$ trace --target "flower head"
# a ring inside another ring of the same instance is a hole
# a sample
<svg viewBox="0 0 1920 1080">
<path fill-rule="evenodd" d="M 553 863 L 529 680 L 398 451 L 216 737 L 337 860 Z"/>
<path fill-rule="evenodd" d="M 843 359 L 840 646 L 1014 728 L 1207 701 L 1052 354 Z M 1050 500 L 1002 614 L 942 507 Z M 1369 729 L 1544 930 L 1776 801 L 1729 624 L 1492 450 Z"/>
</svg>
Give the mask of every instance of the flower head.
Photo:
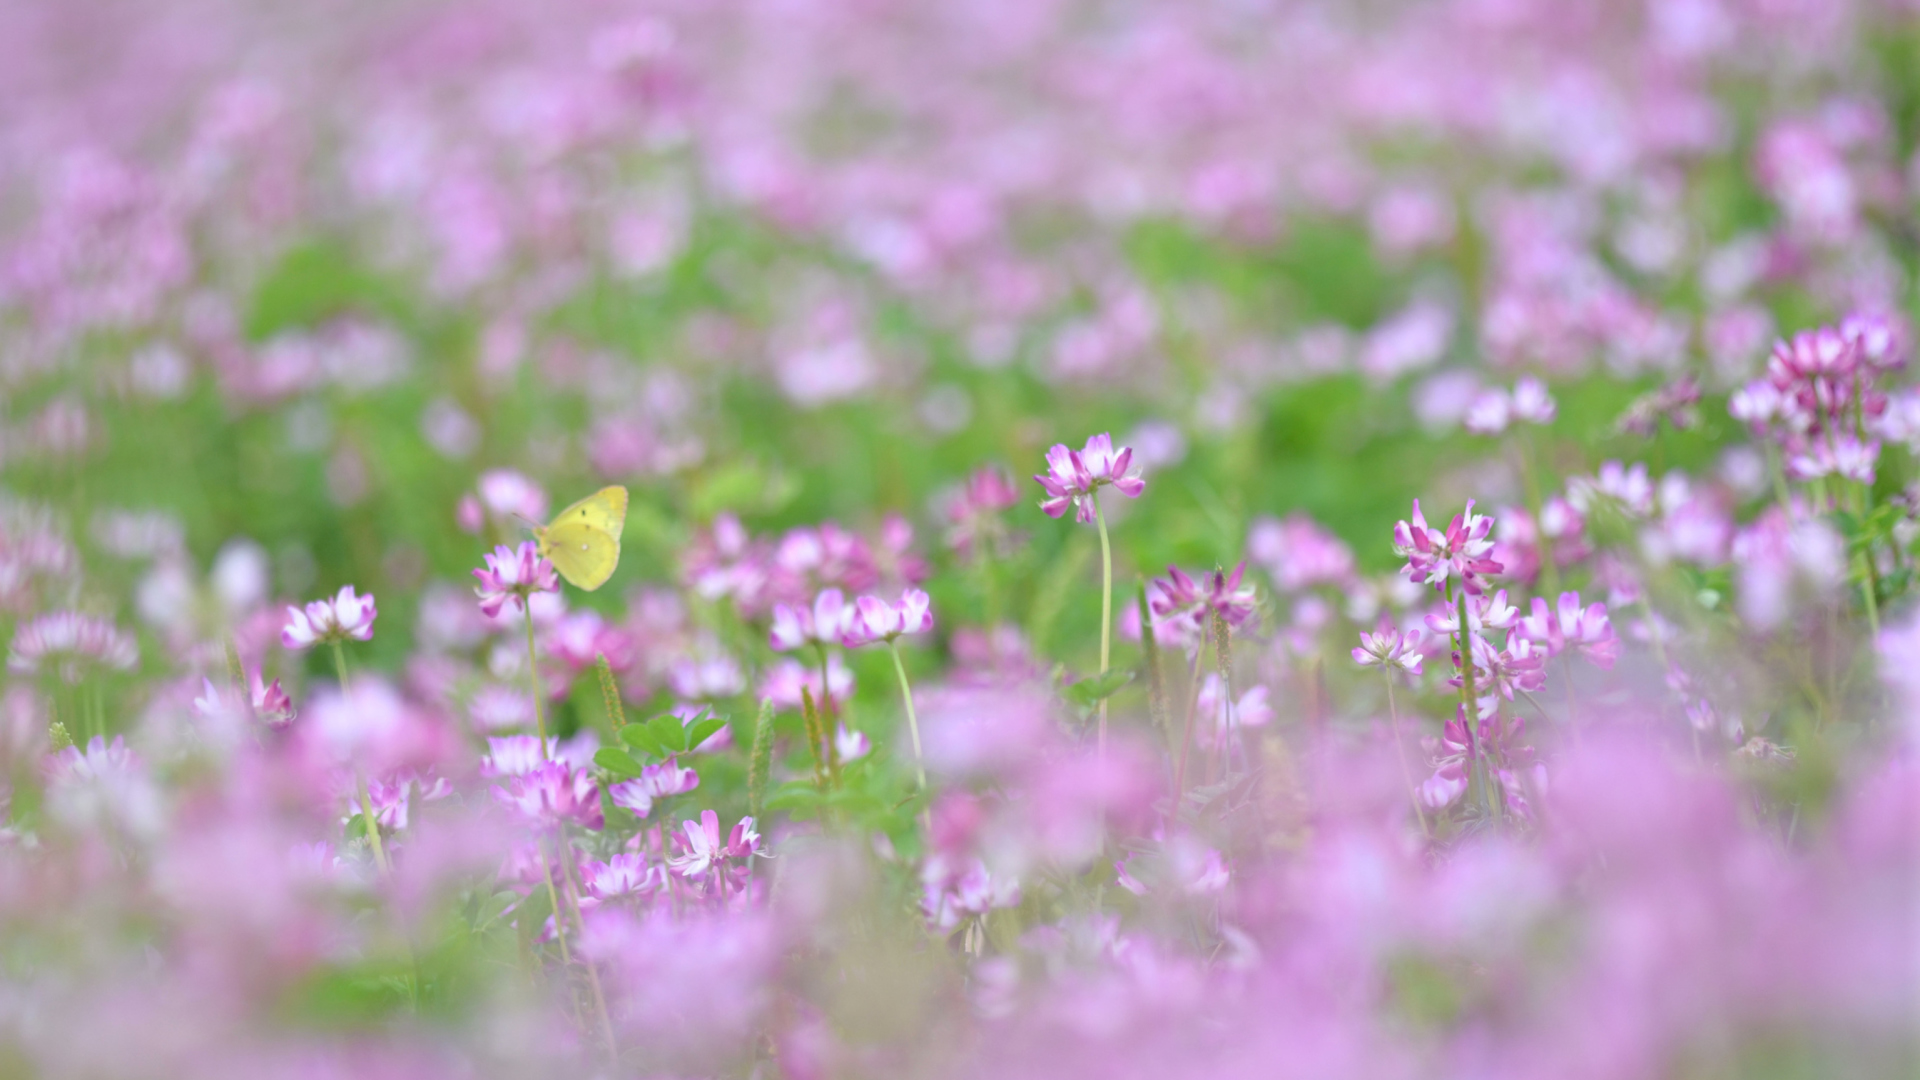
<svg viewBox="0 0 1920 1080">
<path fill-rule="evenodd" d="M 530 821 L 545 826 L 575 823 L 590 829 L 600 829 L 604 823 L 598 795 L 598 786 L 587 769 L 575 770 L 563 761 L 548 760 L 522 774 L 509 777 L 506 783 L 493 789 L 494 799 L 519 812 Z"/>
<path fill-rule="evenodd" d="M 130 670 L 138 661 L 138 649 L 134 639 L 110 621 L 70 611 L 56 611 L 27 620 L 16 629 L 7 667 L 16 674 L 33 674 L 45 671 L 55 672 L 67 683 L 79 683 L 88 669 Z"/>
<path fill-rule="evenodd" d="M 1200 574 L 1197 581 L 1174 566 L 1169 566 L 1167 578 L 1154 580 L 1149 584 L 1150 608 L 1160 621 L 1183 622 L 1191 629 L 1202 629 L 1210 614 L 1217 613 L 1232 627 L 1240 628 L 1255 614 L 1257 594 L 1252 586 L 1243 584 L 1245 565 L 1243 560 L 1230 574 L 1220 569 Z"/>
<path fill-rule="evenodd" d="M 1353 649 L 1351 654 L 1355 662 L 1363 666 L 1382 665 L 1388 669 L 1397 668 L 1411 675 L 1419 675 L 1422 670 L 1423 657 L 1419 650 L 1422 637 L 1421 631 L 1413 630 L 1403 633 L 1390 627 L 1384 627 L 1376 632 L 1361 632 L 1361 645 Z"/>
<path fill-rule="evenodd" d="M 1578 592 L 1567 592 L 1560 595 L 1556 609 L 1550 610 L 1544 598 L 1535 597 L 1532 602 L 1532 614 L 1519 622 L 1519 634 L 1544 649 L 1548 658 L 1558 655 L 1569 648 L 1577 648 L 1604 670 L 1610 670 L 1618 654 L 1619 643 L 1613 632 L 1605 605 L 1597 602 L 1582 608 Z"/>
<path fill-rule="evenodd" d="M 819 591 L 811 606 L 776 604 L 773 609 L 769 637 L 770 647 L 779 652 L 789 651 L 809 644 L 838 644 L 855 615 L 854 607 L 846 602 L 840 589 L 829 588 Z"/>
<path fill-rule="evenodd" d="M 302 650 L 318 644 L 348 639 L 370 641 L 377 612 L 373 595 L 357 596 L 352 585 L 345 585 L 333 598 L 324 598 L 308 603 L 304 608 L 288 607 L 288 618 L 281 635 L 282 645 L 291 650 Z"/>
<path fill-rule="evenodd" d="M 679 766 L 675 757 L 669 757 L 666 761 L 643 767 L 640 776 L 610 786 L 608 790 L 612 802 L 643 818 L 649 815 L 656 800 L 694 790 L 699 786 L 699 776 L 693 768 Z"/>
<path fill-rule="evenodd" d="M 1402 571 L 1415 583 L 1432 585 L 1437 590 L 1443 588 L 1450 578 L 1458 578 L 1470 596 L 1483 592 L 1483 576 L 1501 572 L 1505 567 L 1489 557 L 1495 543 L 1491 536 L 1495 519 L 1473 513 L 1473 501 L 1469 499 L 1463 513 L 1455 516 L 1445 531 L 1428 526 L 1416 498 L 1411 521 L 1399 521 L 1394 528 L 1394 551 L 1408 560 Z"/>
<path fill-rule="evenodd" d="M 536 592 L 553 592 L 558 590 L 558 577 L 551 562 L 539 554 L 538 545 L 529 539 L 512 548 L 501 545 L 484 556 L 485 568 L 471 571 L 479 582 L 476 592 L 482 612 L 489 618 L 498 618 L 503 610 L 525 610 L 528 596 Z"/>
<path fill-rule="evenodd" d="M 853 615 L 842 635 L 842 644 L 850 649 L 878 642 L 891 642 L 903 635 L 929 632 L 933 626 L 929 596 L 918 588 L 904 591 L 898 604 L 891 605 L 875 596 L 862 596 L 857 602 Z"/>
<path fill-rule="evenodd" d="M 699 877 L 715 866 L 729 859 L 745 859 L 759 852 L 760 840 L 752 817 L 744 817 L 733 828 L 724 843 L 721 838 L 718 815 L 710 809 L 702 812 L 700 822 L 688 821 L 682 823 L 685 838 L 678 853 L 669 857 L 668 864 L 673 871 L 687 878 Z"/>
<path fill-rule="evenodd" d="M 1075 451 L 1062 444 L 1056 444 L 1046 453 L 1048 473 L 1034 475 L 1047 495 L 1040 506 L 1049 517 L 1059 518 L 1071 505 L 1075 510 L 1078 523 L 1092 523 L 1096 515 L 1094 497 L 1099 487 L 1111 485 L 1130 498 L 1137 498 L 1144 490 L 1144 480 L 1131 468 L 1132 450 L 1124 447 L 1115 453 L 1110 435 L 1103 433 L 1089 438 L 1082 451 Z"/>
</svg>

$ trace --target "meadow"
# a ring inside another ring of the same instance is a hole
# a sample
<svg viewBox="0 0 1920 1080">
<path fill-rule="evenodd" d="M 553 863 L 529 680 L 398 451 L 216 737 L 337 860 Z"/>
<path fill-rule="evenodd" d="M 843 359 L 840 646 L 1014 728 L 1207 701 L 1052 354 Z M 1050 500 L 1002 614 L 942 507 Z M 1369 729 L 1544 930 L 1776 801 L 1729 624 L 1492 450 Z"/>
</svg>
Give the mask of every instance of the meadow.
<svg viewBox="0 0 1920 1080">
<path fill-rule="evenodd" d="M 258 3 L 240 0 L 13 0 L 0 16 L 0 1076 L 40 1078 L 1350 1078 L 1794 1080 L 1920 1076 L 1920 390 L 1912 373 L 1920 275 L 1920 8 L 1910 0 L 613 0 Z"/>
</svg>

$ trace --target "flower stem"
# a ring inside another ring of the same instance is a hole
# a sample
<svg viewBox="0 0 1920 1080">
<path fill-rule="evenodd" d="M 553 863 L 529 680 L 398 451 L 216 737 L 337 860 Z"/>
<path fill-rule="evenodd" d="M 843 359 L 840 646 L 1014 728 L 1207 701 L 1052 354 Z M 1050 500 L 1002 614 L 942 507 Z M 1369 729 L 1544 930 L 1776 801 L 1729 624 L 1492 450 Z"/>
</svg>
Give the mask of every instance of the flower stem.
<svg viewBox="0 0 1920 1080">
<path fill-rule="evenodd" d="M 910 684 L 895 640 L 887 643 L 899 683 L 902 698 L 909 722 L 909 729 L 916 762 L 916 773 L 920 788 L 924 793 L 928 787 L 924 765 L 922 746 Z"/>
<path fill-rule="evenodd" d="M 1112 556 L 1108 529 L 1098 491 L 1096 487 L 1090 496 L 1094 506 L 1101 544 L 1102 562 L 1102 603 L 1100 665 L 1099 674 L 1103 676 L 1108 672 L 1110 664 L 1112 617 Z M 1098 706 L 1098 753 L 1105 757 L 1107 742 L 1108 700 L 1103 697 Z"/>
<path fill-rule="evenodd" d="M 1392 735 L 1399 765 L 1424 836 L 1431 839 L 1431 830 L 1424 813 L 1417 788 L 1414 784 L 1413 777 L 1406 760 L 1393 689 L 1392 671 L 1383 669 L 1389 706 Z"/>
<path fill-rule="evenodd" d="M 377 866 L 383 876 L 389 875 L 391 867 L 385 852 L 378 823 L 372 807 L 368 785 L 363 771 L 356 765 L 354 771 L 357 795 L 370 846 Z M 330 644 L 337 676 L 343 696 L 351 697 L 351 686 L 342 642 L 336 637 Z"/>
<path fill-rule="evenodd" d="M 1492 815 L 1490 780 L 1483 772 L 1477 729 L 1477 702 L 1474 673 L 1474 659 L 1471 648 L 1473 640 L 1468 613 L 1468 592 L 1463 586 L 1455 599 L 1459 628 L 1458 644 L 1460 648 L 1462 680 L 1462 704 L 1470 759 L 1469 786 L 1478 788 L 1478 797 L 1489 819 Z"/>
<path fill-rule="evenodd" d="M 527 599 L 522 599 L 522 605 L 525 618 L 529 679 L 542 760 L 550 759 L 549 745 L 544 720 L 542 693 L 538 671 L 534 629 L 530 605 Z"/>
<path fill-rule="evenodd" d="M 618 1060 L 618 1047 L 605 998 L 594 963 L 583 955 L 581 962 L 586 972 L 610 1060 Z M 563 831 L 560 843 L 562 854 L 561 865 L 569 904 L 575 921 L 584 937 L 585 932 L 584 917 L 579 901 L 571 860 L 565 857 L 568 842 Z"/>
</svg>

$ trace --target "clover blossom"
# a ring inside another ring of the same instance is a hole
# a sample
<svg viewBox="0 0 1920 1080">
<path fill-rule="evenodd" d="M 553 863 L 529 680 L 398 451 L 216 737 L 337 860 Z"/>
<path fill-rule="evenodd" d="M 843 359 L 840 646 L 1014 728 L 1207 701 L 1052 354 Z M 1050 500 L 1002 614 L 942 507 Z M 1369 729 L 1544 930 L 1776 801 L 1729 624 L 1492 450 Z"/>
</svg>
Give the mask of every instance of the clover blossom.
<svg viewBox="0 0 1920 1080">
<path fill-rule="evenodd" d="M 8 669 L 17 674 L 29 675 L 51 670 L 67 683 L 78 684 L 89 668 L 123 671 L 131 670 L 138 662 L 139 655 L 136 641 L 111 621 L 71 611 L 57 611 L 35 617 L 19 625 L 15 632 L 8 659 Z"/>
<path fill-rule="evenodd" d="M 1420 650 L 1423 635 L 1417 630 L 1402 632 L 1387 625 L 1375 633 L 1362 631 L 1360 635 L 1361 645 L 1350 652 L 1354 661 L 1364 667 L 1380 665 L 1389 670 L 1397 668 L 1412 676 L 1422 673 L 1423 656 Z"/>
<path fill-rule="evenodd" d="M 304 608 L 288 607 L 288 619 L 281 633 L 282 645 L 291 650 L 303 650 L 319 644 L 347 640 L 367 641 L 371 639 L 377 612 L 373 595 L 357 596 L 351 584 L 342 587 L 335 596 L 310 602 Z"/>
<path fill-rule="evenodd" d="M 728 859 L 746 860 L 759 852 L 760 839 L 751 816 L 743 817 L 732 829 L 723 843 L 721 837 L 717 812 L 710 809 L 702 812 L 700 822 L 688 821 L 681 823 L 685 839 L 675 838 L 680 844 L 680 850 L 668 858 L 668 865 L 676 873 L 687 879 L 700 877 L 716 866 L 723 867 Z"/>
<path fill-rule="evenodd" d="M 1046 454 L 1048 473 L 1033 476 L 1048 497 L 1039 505 L 1049 517 L 1060 518 L 1071 505 L 1080 524 L 1091 523 L 1096 520 L 1096 493 L 1100 487 L 1112 486 L 1130 498 L 1137 498 L 1144 490 L 1145 483 L 1137 471 L 1131 469 L 1132 448 L 1122 448 L 1116 453 L 1109 433 L 1090 436 L 1082 450 L 1076 452 L 1063 444 L 1056 444 Z"/>
<path fill-rule="evenodd" d="M 614 804 L 630 811 L 640 818 L 648 817 L 656 800 L 695 790 L 699 785 L 699 776 L 693 768 L 678 766 L 677 757 L 670 756 L 666 761 L 642 767 L 640 776 L 613 784 L 608 789 L 609 797 Z"/>
<path fill-rule="evenodd" d="M 810 606 L 779 603 L 774 605 L 769 633 L 769 645 L 775 652 L 786 652 L 811 644 L 839 644 L 857 613 L 854 605 L 847 604 L 840 589 L 828 588 L 820 591 Z"/>
<path fill-rule="evenodd" d="M 928 595 L 923 590 L 909 589 L 904 591 L 898 604 L 889 604 L 875 596 L 861 596 L 856 603 L 852 617 L 845 624 L 840 640 L 846 648 L 856 648 L 876 643 L 892 643 L 902 635 L 923 633 L 932 630 L 934 623 Z"/>
<path fill-rule="evenodd" d="M 546 760 L 522 774 L 508 776 L 506 784 L 493 788 L 493 797 L 501 804 L 517 811 L 530 822 L 546 827 L 568 824 L 577 824 L 592 830 L 599 830 L 604 825 L 598 786 L 589 770 L 573 768 L 564 761 Z"/>
<path fill-rule="evenodd" d="M 1397 522 L 1394 531 L 1394 552 L 1409 561 L 1401 571 L 1417 584 L 1430 584 L 1437 590 L 1443 589 L 1449 580 L 1458 579 L 1469 595 L 1479 595 L 1484 589 L 1484 576 L 1502 572 L 1503 565 L 1489 556 L 1494 547 L 1492 536 L 1494 518 L 1473 513 L 1474 500 L 1468 500 L 1464 512 L 1455 516 L 1444 531 L 1430 527 L 1415 498 L 1411 520 Z"/>
<path fill-rule="evenodd" d="M 558 575 L 551 562 L 540 555 L 537 543 L 527 539 L 511 549 L 502 544 L 484 555 L 485 568 L 471 571 L 480 584 L 476 590 L 481 611 L 489 618 L 498 618 L 503 611 L 525 611 L 531 594 L 558 591 Z"/>
<path fill-rule="evenodd" d="M 1243 559 L 1230 574 L 1218 569 L 1200 574 L 1198 582 L 1173 565 L 1169 566 L 1167 578 L 1153 580 L 1149 586 L 1149 606 L 1158 621 L 1185 623 L 1189 628 L 1204 631 L 1206 620 L 1216 612 L 1231 628 L 1240 629 L 1254 616 L 1257 604 L 1257 593 L 1253 586 L 1242 584 L 1246 564 Z"/>
<path fill-rule="evenodd" d="M 1570 648 L 1576 648 L 1604 670 L 1610 670 L 1618 655 L 1619 643 L 1613 631 L 1605 604 L 1596 601 L 1582 608 L 1578 592 L 1561 593 L 1555 608 L 1550 609 L 1544 598 L 1533 597 L 1530 615 L 1519 622 L 1519 634 L 1543 649 L 1547 658 L 1555 657 Z"/>
</svg>

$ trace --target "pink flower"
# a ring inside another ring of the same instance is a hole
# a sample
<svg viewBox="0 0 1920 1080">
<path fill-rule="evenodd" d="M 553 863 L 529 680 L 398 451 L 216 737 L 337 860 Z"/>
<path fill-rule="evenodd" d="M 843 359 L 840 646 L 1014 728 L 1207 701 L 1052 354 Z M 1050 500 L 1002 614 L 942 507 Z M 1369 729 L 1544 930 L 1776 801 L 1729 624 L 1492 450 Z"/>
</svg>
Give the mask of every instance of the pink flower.
<svg viewBox="0 0 1920 1080">
<path fill-rule="evenodd" d="M 862 596 L 857 602 L 854 615 L 843 632 L 841 642 L 845 647 L 854 648 L 878 642 L 891 642 L 903 635 L 929 632 L 934 625 L 930 607 L 930 599 L 925 592 L 917 589 L 904 590 L 898 605 L 890 605 L 874 596 Z"/>
<path fill-rule="evenodd" d="M 1558 655 L 1570 647 L 1579 649 L 1603 670 L 1610 670 L 1618 654 L 1619 644 L 1613 632 L 1605 604 L 1596 602 L 1582 609 L 1577 591 L 1560 594 L 1556 610 L 1550 611 L 1544 598 L 1536 597 L 1532 600 L 1532 614 L 1521 621 L 1519 631 L 1523 637 L 1544 648 L 1548 658 Z"/>
<path fill-rule="evenodd" d="M 775 604 L 768 638 L 770 646 L 776 652 L 785 652 L 811 644 L 837 644 L 844 635 L 855 614 L 853 606 L 847 604 L 841 591 L 835 587 L 821 590 L 810 607 Z"/>
<path fill-rule="evenodd" d="M 699 776 L 693 768 L 678 766 L 676 757 L 669 757 L 665 762 L 644 766 L 640 776 L 610 786 L 608 790 L 611 801 L 643 818 L 648 816 L 656 800 L 691 791 L 699 787 Z"/>
<path fill-rule="evenodd" d="M 480 772 L 482 776 L 495 777 L 521 776 L 530 773 L 544 761 L 540 740 L 531 734 L 487 738 L 489 754 L 481 760 Z"/>
<path fill-rule="evenodd" d="M 511 517 L 530 522 L 544 521 L 549 502 L 546 493 L 530 479 L 512 470 L 493 470 L 481 475 L 478 485 L 478 497 L 471 495 L 463 497 L 458 510 L 457 519 L 461 528 L 470 533 L 479 533 L 489 518 L 499 522 Z"/>
<path fill-rule="evenodd" d="M 964 558 L 971 556 L 982 543 L 990 547 L 1005 540 L 1005 530 L 998 519 L 1000 513 L 1018 502 L 1019 496 L 1012 479 L 1005 469 L 995 466 L 984 466 L 971 474 L 962 488 L 950 497 L 944 507 L 949 526 L 945 539 L 946 544 Z"/>
<path fill-rule="evenodd" d="M 1794 480 L 1807 481 L 1835 475 L 1870 486 L 1874 482 L 1880 449 L 1879 441 L 1864 442 L 1849 434 L 1839 434 L 1813 443 L 1805 452 L 1792 456 L 1786 463 L 1787 474 Z"/>
<path fill-rule="evenodd" d="M 1404 633 L 1390 627 L 1384 627 L 1377 632 L 1361 632 L 1361 646 L 1353 649 L 1351 654 L 1355 662 L 1363 666 L 1382 665 L 1389 669 L 1398 668 L 1413 676 L 1422 672 L 1423 657 L 1419 649 L 1423 635 L 1417 629 Z"/>
<path fill-rule="evenodd" d="M 1252 586 L 1242 584 L 1246 564 L 1242 560 L 1229 575 L 1218 569 L 1201 575 L 1197 582 L 1176 567 L 1169 565 L 1167 578 L 1153 580 L 1149 585 L 1150 609 L 1158 621 L 1183 622 L 1192 630 L 1203 630 L 1210 613 L 1217 612 L 1231 627 L 1240 628 L 1254 615 L 1258 595 Z"/>
<path fill-rule="evenodd" d="M 531 822 L 544 826 L 552 826 L 573 823 L 596 831 L 603 826 L 598 787 L 590 772 L 585 769 L 575 770 L 564 762 L 549 760 L 522 774 L 509 777 L 506 784 L 493 788 L 493 796 L 498 802 L 515 810 Z"/>
<path fill-rule="evenodd" d="M 604 862 L 588 859 L 580 864 L 581 882 L 589 895 L 580 899 L 582 907 L 589 910 L 599 903 L 630 895 L 647 895 L 664 887 L 666 882 L 659 868 L 649 866 L 645 853 L 619 853 Z"/>
<path fill-rule="evenodd" d="M 868 755 L 872 748 L 871 740 L 865 733 L 851 729 L 842 724 L 837 727 L 834 737 L 836 754 L 842 762 L 856 761 Z"/>
<path fill-rule="evenodd" d="M 802 689 L 810 692 L 816 704 L 822 703 L 828 693 L 835 703 L 843 703 L 851 698 L 854 688 L 854 676 L 837 653 L 829 656 L 827 667 L 827 684 L 823 689 L 820 668 L 791 659 L 782 660 L 769 668 L 759 687 L 759 696 L 774 703 L 777 709 L 796 710 L 802 707 Z"/>
<path fill-rule="evenodd" d="M 501 544 L 483 557 L 487 567 L 471 571 L 480 584 L 476 590 L 481 611 L 489 618 L 498 618 L 503 611 L 525 610 L 528 595 L 537 592 L 553 592 L 558 590 L 558 576 L 552 564 L 539 554 L 538 545 L 529 539 L 511 549 Z"/>
<path fill-rule="evenodd" d="M 1073 451 L 1063 444 L 1056 444 L 1047 453 L 1048 473 L 1034 476 L 1047 495 L 1040 508 L 1050 517 L 1060 518 L 1070 505 L 1075 509 L 1077 522 L 1088 523 L 1095 521 L 1094 497 L 1099 487 L 1111 485 L 1130 498 L 1137 498 L 1144 490 L 1144 480 L 1134 471 L 1130 471 L 1132 448 L 1113 449 L 1110 434 L 1103 433 L 1089 438 L 1083 450 Z"/>
<path fill-rule="evenodd" d="M 9 656 L 8 669 L 15 673 L 31 675 L 44 671 L 56 672 L 65 682 L 78 684 L 89 669 L 129 670 L 137 664 L 139 655 L 136 641 L 110 621 L 71 611 L 57 611 L 30 619 L 16 629 Z"/>
<path fill-rule="evenodd" d="M 377 614 L 374 596 L 357 597 L 353 585 L 345 585 L 332 599 L 325 598 L 308 603 L 304 609 L 289 607 L 287 621 L 281 635 L 282 645 L 291 650 L 302 650 L 318 644 L 347 639 L 366 641 L 371 639 Z"/>
<path fill-rule="evenodd" d="M 731 831 L 725 843 L 721 841 L 718 815 L 710 809 L 702 812 L 700 822 L 687 821 L 682 823 L 685 838 L 679 852 L 668 859 L 670 868 L 685 878 L 699 877 L 717 864 L 722 864 L 728 859 L 746 859 L 759 851 L 759 840 L 752 817 L 744 817 Z"/>
<path fill-rule="evenodd" d="M 1445 532 L 1428 526 L 1416 498 L 1413 504 L 1412 520 L 1397 522 L 1394 531 L 1394 551 L 1408 560 L 1401 571 L 1417 584 L 1430 584 L 1437 590 L 1443 588 L 1450 577 L 1457 577 L 1470 595 L 1479 595 L 1483 590 L 1483 575 L 1498 573 L 1504 569 L 1502 564 L 1488 557 L 1495 544 L 1491 537 L 1494 521 L 1491 517 L 1473 514 L 1473 500 L 1468 500 L 1463 514 L 1455 516 Z"/>
<path fill-rule="evenodd" d="M 1351 549 L 1335 535 L 1304 514 L 1295 513 L 1283 521 L 1268 517 L 1256 519 L 1250 529 L 1247 540 L 1247 551 L 1250 558 L 1266 569 L 1276 587 L 1288 592 L 1323 583 L 1339 585 L 1349 583 L 1354 575 L 1354 559 Z"/>
<path fill-rule="evenodd" d="M 249 694 L 244 706 L 237 696 L 224 687 L 217 687 L 211 679 L 203 678 L 203 694 L 192 702 L 198 714 L 210 719 L 229 717 L 257 720 L 274 729 L 285 728 L 295 716 L 294 706 L 277 679 L 270 684 L 264 684 L 258 671 L 249 674 Z"/>
</svg>

